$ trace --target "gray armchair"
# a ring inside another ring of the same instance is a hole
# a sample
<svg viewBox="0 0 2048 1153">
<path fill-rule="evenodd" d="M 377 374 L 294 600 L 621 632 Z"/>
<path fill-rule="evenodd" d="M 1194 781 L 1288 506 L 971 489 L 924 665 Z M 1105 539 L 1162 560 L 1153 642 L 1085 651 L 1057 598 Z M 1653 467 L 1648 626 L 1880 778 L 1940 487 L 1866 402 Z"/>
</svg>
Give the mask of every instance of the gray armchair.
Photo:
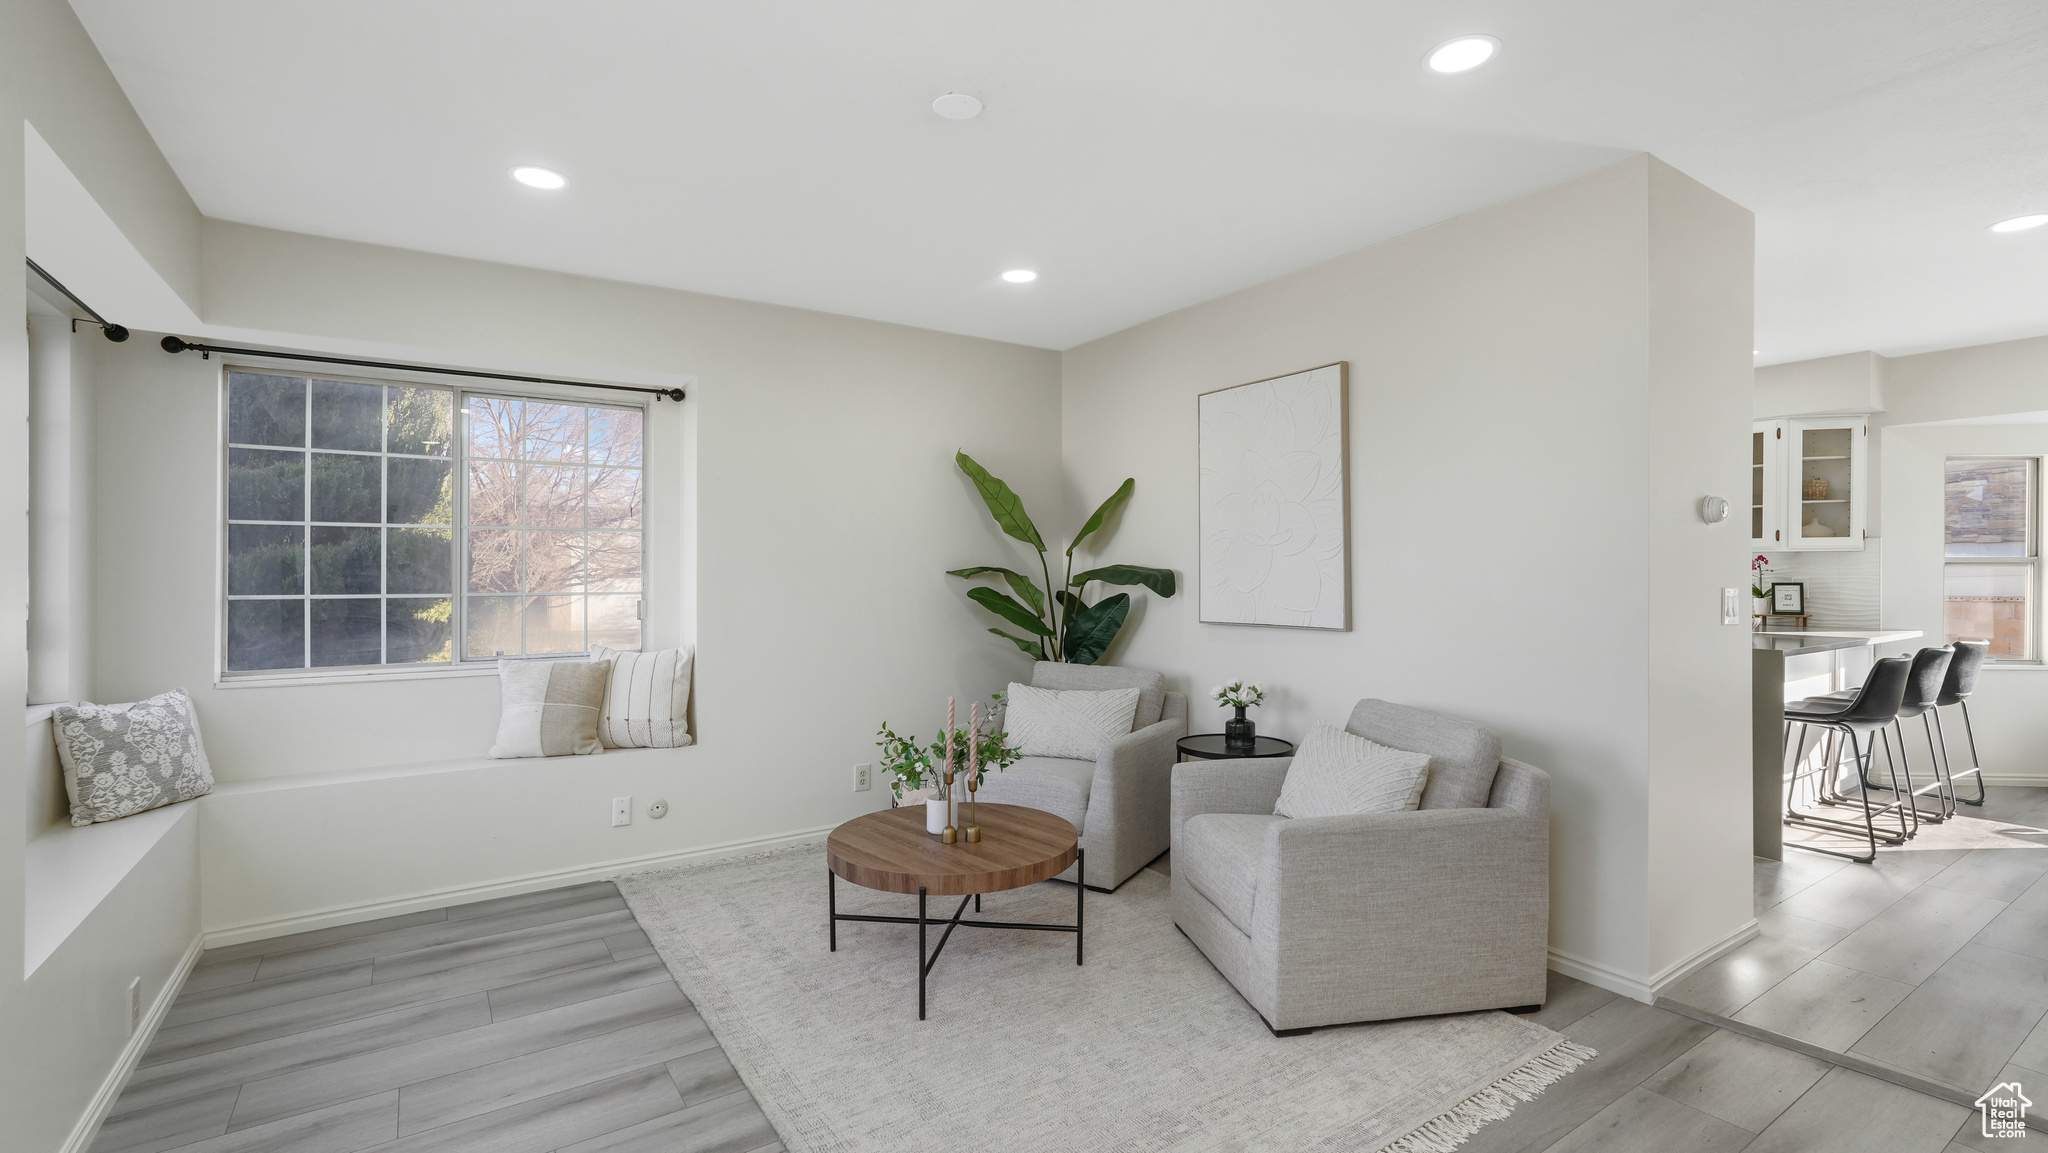
<svg viewBox="0 0 2048 1153">
<path fill-rule="evenodd" d="M 1385 702 L 1361 701 L 1345 728 L 1380 744 L 1431 754 L 1430 776 L 1419 811 L 1289 820 L 1273 814 L 1291 759 L 1196 762 L 1175 765 L 1172 790 L 1172 910 L 1174 921 L 1278 1034 L 1349 1022 L 1539 1005 L 1545 998 L 1547 957 L 1549 782 L 1544 771 L 1499 756 L 1499 738 L 1469 723 Z"/>
<path fill-rule="evenodd" d="M 1110 892 L 1169 848 L 1170 789 L 1178 739 L 1186 734 L 1187 708 L 1185 695 L 1167 691 L 1161 672 L 1037 661 L 1030 683 L 1035 687 L 1058 690 L 1140 689 L 1133 732 L 1116 740 L 1093 761 L 1026 757 L 1001 772 L 988 774 L 978 799 L 1039 809 L 1065 818 L 1080 832 L 1089 888 Z M 1076 870 L 1070 867 L 1059 879 L 1076 881 Z"/>
</svg>

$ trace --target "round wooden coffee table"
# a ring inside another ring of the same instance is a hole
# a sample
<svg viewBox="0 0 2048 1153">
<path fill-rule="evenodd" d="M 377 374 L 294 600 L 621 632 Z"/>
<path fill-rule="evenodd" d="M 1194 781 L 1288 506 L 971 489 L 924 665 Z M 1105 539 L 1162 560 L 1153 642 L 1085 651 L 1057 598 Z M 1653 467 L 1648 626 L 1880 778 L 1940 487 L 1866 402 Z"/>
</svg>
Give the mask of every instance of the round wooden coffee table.
<svg viewBox="0 0 2048 1153">
<path fill-rule="evenodd" d="M 1077 966 L 1082 963 L 1084 884 L 1077 883 L 1076 921 L 1068 925 L 962 919 L 970 899 L 980 912 L 979 895 L 1024 887 L 1052 878 L 1078 863 L 1077 879 L 1084 879 L 1085 861 L 1074 826 L 1053 814 L 1013 805 L 982 803 L 977 808 L 982 841 L 947 845 L 926 831 L 924 806 L 916 805 L 879 811 L 843 823 L 828 837 L 828 949 L 836 952 L 836 927 L 839 920 L 919 925 L 919 1019 L 926 1017 L 926 979 L 955 927 L 963 926 L 1075 933 Z M 836 882 L 842 877 L 866 888 L 918 896 L 918 916 L 911 917 L 837 913 Z M 933 921 L 926 912 L 928 895 L 962 895 L 961 903 L 949 920 Z M 928 925 L 946 925 L 938 945 L 927 953 Z"/>
</svg>

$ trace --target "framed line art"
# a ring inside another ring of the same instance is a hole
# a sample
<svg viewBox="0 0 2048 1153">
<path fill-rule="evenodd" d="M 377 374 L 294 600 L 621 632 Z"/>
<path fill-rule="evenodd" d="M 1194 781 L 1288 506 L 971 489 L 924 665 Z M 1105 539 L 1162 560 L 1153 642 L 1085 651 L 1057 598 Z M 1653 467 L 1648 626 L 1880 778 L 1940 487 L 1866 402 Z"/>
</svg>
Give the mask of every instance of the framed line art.
<svg viewBox="0 0 2048 1153">
<path fill-rule="evenodd" d="M 1771 612 L 1775 614 L 1803 614 L 1807 612 L 1804 601 L 1804 589 L 1803 582 L 1792 582 L 1780 581 L 1773 584 L 1771 588 Z"/>
<path fill-rule="evenodd" d="M 1348 367 L 1340 362 L 1199 395 L 1199 620 L 1206 623 L 1259 625 L 1344 631 L 1350 628 L 1348 512 Z"/>
</svg>

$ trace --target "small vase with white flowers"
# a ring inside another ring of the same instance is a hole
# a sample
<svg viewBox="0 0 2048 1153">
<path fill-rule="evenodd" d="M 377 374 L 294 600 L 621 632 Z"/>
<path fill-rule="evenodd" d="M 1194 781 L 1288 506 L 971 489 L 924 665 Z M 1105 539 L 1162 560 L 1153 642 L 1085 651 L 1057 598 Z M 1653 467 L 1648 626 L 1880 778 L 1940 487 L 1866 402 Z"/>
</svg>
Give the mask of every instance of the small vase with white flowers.
<svg viewBox="0 0 2048 1153">
<path fill-rule="evenodd" d="M 1235 708 L 1235 717 L 1224 722 L 1225 748 L 1235 752 L 1249 752 L 1256 748 L 1256 725 L 1246 717 L 1246 709 L 1262 705 L 1265 693 L 1260 685 L 1239 680 L 1212 689 L 1211 696 L 1219 705 Z"/>
</svg>

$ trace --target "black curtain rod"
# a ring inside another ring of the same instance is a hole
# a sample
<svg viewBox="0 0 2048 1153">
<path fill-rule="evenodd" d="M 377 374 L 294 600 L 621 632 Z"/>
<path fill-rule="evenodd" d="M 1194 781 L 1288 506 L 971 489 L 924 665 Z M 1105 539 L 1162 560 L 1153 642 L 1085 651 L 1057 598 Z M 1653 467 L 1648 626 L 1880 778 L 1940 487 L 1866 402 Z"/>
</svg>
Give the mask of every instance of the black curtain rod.
<svg viewBox="0 0 2048 1153">
<path fill-rule="evenodd" d="M 159 344 L 167 353 L 176 354 L 188 351 L 198 351 L 207 359 L 213 352 L 384 369 L 585 388 L 593 388 L 642 393 L 681 402 L 686 398 L 681 388 L 658 388 L 609 384 L 378 361 L 218 345 L 188 341 L 167 334 Z"/>
<path fill-rule="evenodd" d="M 131 334 L 124 326 L 112 324 L 31 259 L 27 259 L 27 268 L 90 316 L 91 322 L 101 327 L 104 336 L 112 342 L 125 342 Z M 77 318 L 71 318 L 71 330 L 76 331 Z"/>
</svg>

